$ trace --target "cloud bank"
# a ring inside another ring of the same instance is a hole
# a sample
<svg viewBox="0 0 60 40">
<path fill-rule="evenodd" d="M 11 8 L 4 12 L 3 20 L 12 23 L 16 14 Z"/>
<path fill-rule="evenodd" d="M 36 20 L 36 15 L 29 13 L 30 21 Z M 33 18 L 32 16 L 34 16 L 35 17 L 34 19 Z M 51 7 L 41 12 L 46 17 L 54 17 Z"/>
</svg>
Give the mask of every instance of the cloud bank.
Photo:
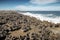
<svg viewBox="0 0 60 40">
<path fill-rule="evenodd" d="M 40 6 L 36 6 L 28 5 L 30 6 L 23 5 L 19 5 L 15 7 L 17 9 L 23 11 L 60 11 L 60 6 L 46 6 L 44 7 Z"/>
<path fill-rule="evenodd" d="M 60 2 L 59 0 L 30 0 L 29 3 L 33 4 L 31 5 L 28 4 L 27 6 L 25 5 L 19 5 L 14 8 L 22 11 L 60 11 L 60 6 L 55 6 L 57 5 L 53 6 L 55 5 L 49 5 L 49 6 L 46 4 L 57 3 L 55 2 Z M 39 6 L 34 6 L 34 4 L 37 4 Z M 41 6 L 44 5 L 46 6 Z"/>
<path fill-rule="evenodd" d="M 35 4 L 46 4 L 53 3 L 57 2 L 57 0 L 30 0 L 30 3 Z"/>
</svg>

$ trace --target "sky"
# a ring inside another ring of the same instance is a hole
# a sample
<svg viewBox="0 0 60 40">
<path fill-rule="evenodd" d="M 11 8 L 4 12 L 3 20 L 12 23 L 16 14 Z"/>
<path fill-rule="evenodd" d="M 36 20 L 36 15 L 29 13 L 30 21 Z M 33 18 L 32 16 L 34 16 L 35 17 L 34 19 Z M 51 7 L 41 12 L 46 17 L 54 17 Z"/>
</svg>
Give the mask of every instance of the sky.
<svg viewBox="0 0 60 40">
<path fill-rule="evenodd" d="M 0 0 L 0 10 L 14 10 L 27 11 L 60 11 L 60 0 Z"/>
</svg>

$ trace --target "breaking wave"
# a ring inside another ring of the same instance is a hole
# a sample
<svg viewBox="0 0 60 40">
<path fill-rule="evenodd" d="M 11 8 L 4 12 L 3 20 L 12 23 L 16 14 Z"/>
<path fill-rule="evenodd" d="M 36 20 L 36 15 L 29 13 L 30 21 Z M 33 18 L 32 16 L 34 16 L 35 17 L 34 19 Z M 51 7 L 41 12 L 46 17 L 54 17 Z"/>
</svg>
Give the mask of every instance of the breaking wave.
<svg viewBox="0 0 60 40">
<path fill-rule="evenodd" d="M 53 14 L 36 14 L 28 12 L 24 12 L 26 13 L 22 13 L 20 14 L 26 15 L 32 17 L 34 17 L 42 21 L 46 21 L 56 23 L 60 23 L 60 16 L 57 16 Z"/>
</svg>

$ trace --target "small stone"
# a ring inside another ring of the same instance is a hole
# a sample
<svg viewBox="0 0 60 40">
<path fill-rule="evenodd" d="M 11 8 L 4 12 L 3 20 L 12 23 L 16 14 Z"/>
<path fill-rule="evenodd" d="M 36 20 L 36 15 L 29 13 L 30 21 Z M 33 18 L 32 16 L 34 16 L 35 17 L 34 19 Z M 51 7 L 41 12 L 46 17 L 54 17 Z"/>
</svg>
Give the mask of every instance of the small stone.
<svg viewBox="0 0 60 40">
<path fill-rule="evenodd" d="M 29 27 L 25 27 L 21 29 L 25 32 L 26 32 L 32 29 Z"/>
</svg>

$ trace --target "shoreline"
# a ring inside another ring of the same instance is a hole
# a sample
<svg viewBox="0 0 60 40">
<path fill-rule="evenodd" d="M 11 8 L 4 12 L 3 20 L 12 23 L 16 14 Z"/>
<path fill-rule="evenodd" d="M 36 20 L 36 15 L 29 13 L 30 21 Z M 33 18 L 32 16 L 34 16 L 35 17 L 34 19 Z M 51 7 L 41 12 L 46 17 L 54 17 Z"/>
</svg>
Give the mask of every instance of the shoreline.
<svg viewBox="0 0 60 40">
<path fill-rule="evenodd" d="M 34 14 L 27 12 L 23 13 L 22 11 L 21 13 L 19 12 L 17 13 L 21 14 L 31 17 L 35 17 L 37 20 L 46 21 L 56 24 L 60 24 L 60 22 L 56 17 L 55 19 L 53 18 L 46 17 L 46 18 L 42 15 L 41 14 L 37 15 L 39 14 Z M 51 15 L 53 15 L 52 13 Z M 46 14 L 46 16 L 47 16 L 47 15 Z M 44 17 L 44 18 L 43 19 L 43 17 Z"/>
</svg>

